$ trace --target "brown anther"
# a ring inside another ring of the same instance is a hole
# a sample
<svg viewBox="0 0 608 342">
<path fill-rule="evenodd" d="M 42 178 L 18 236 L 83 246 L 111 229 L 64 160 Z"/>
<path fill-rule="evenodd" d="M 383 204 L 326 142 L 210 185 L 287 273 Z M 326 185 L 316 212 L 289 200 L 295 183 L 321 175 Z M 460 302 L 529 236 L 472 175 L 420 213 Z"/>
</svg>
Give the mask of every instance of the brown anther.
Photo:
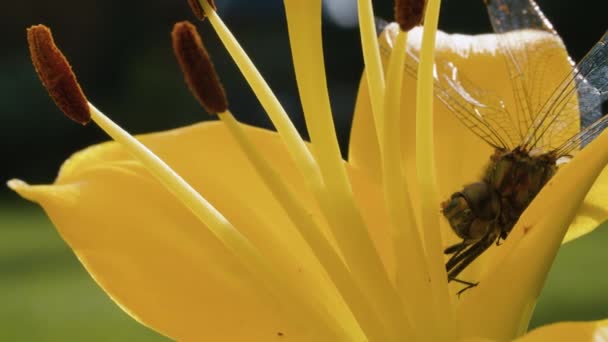
<svg viewBox="0 0 608 342">
<path fill-rule="evenodd" d="M 173 49 L 181 68 L 188 86 L 195 97 L 208 113 L 220 113 L 226 111 L 228 106 L 224 90 L 220 82 L 211 60 L 194 25 L 187 21 L 175 23 L 172 33 Z"/>
<path fill-rule="evenodd" d="M 198 19 L 202 21 L 206 18 L 206 15 L 204 10 L 199 1 L 200 0 L 188 0 L 188 2 L 193 12 Z M 217 9 L 213 0 L 207 0 L 207 1 L 211 7 L 215 10 Z"/>
<path fill-rule="evenodd" d="M 43 25 L 36 25 L 27 29 L 27 38 L 32 61 L 39 78 L 51 97 L 59 108 L 71 119 L 83 125 L 87 124 L 91 119 L 87 100 L 68 61 L 56 45 L 51 32 L 49 28 Z"/>
<path fill-rule="evenodd" d="M 395 19 L 400 26 L 402 31 L 408 31 L 422 22 L 425 8 L 426 2 L 425 0 L 395 0 Z"/>
<path fill-rule="evenodd" d="M 192 11 L 197 18 L 202 21 L 203 20 L 204 20 L 206 16 L 204 11 L 198 0 L 188 0 L 188 2 L 190 6 Z"/>
</svg>

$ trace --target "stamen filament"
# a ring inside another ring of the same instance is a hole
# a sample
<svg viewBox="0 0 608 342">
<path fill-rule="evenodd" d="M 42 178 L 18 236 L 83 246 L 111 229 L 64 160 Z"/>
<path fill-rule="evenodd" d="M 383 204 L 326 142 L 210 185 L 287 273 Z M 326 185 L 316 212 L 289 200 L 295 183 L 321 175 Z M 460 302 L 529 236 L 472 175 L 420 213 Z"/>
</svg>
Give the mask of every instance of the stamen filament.
<svg viewBox="0 0 608 342">
<path fill-rule="evenodd" d="M 417 336 L 424 336 L 424 332 L 431 328 L 428 324 L 433 317 L 432 308 L 426 304 L 432 301 L 431 289 L 428 283 L 428 274 L 422 241 L 417 228 L 410 195 L 405 182 L 401 162 L 401 135 L 400 131 L 401 99 L 401 91 L 405 64 L 407 37 L 407 32 L 399 30 L 390 58 L 387 74 L 387 84 L 384 103 L 384 123 L 382 145 L 381 150 L 384 194 L 391 223 L 391 230 L 396 262 L 396 284 L 399 292 L 404 301 L 406 312 L 408 307 L 416 308 L 416 312 L 409 312 L 409 317 L 412 327 L 417 330 Z"/>
<path fill-rule="evenodd" d="M 441 0 L 429 0 L 426 7 L 424 28 L 418 73 L 416 108 L 416 159 L 418 182 L 420 187 L 421 217 L 421 225 L 428 228 L 423 230 L 425 249 L 434 297 L 434 306 L 436 318 L 434 332 L 440 334 L 437 338 L 443 340 L 450 339 L 454 332 L 454 320 L 448 292 L 446 272 L 443 263 L 443 255 L 441 245 L 440 218 L 438 189 L 435 170 L 435 156 L 433 128 L 434 121 L 433 108 L 433 91 L 434 81 L 433 74 L 434 64 L 435 44 L 440 6 Z"/>
<path fill-rule="evenodd" d="M 369 231 L 354 200 L 351 186 L 344 167 L 335 133 L 327 88 L 322 48 L 321 17 L 321 0 L 313 0 L 303 2 L 299 0 L 284 0 L 287 17 L 288 29 L 293 59 L 300 96 L 314 151 L 319 163 L 325 184 L 332 200 L 326 203 L 332 209 L 330 225 L 348 265 L 354 275 L 362 284 L 362 288 L 371 291 L 370 296 L 378 300 L 378 310 L 388 325 L 392 335 L 397 337 L 407 319 L 401 306 L 399 297 L 392 284 L 369 235 Z"/>
<path fill-rule="evenodd" d="M 215 111 L 225 123 L 268 187 L 279 200 L 288 214 L 307 241 L 313 251 L 319 258 L 322 263 L 338 269 L 336 275 L 340 275 L 341 279 L 336 280 L 336 286 L 342 285 L 347 292 L 354 312 L 369 335 L 374 336 L 380 340 L 386 340 L 382 335 L 384 330 L 377 315 L 369 306 L 369 301 L 360 299 L 362 294 L 359 287 L 353 284 L 350 274 L 333 248 L 325 238 L 312 218 L 291 193 L 280 177 L 265 161 L 249 141 L 232 115 L 227 111 L 225 97 L 212 63 L 203 45 L 200 37 L 193 26 L 185 21 L 175 25 L 172 35 L 175 53 L 186 79 L 186 83 L 202 105 L 208 110 L 216 108 L 222 108 Z M 345 173 L 341 160 L 336 141 L 335 145 L 341 170 Z M 316 196 L 321 199 L 325 196 Z M 333 122 L 330 122 L 332 127 L 333 132 Z M 215 105 L 216 102 L 222 106 Z"/>
<path fill-rule="evenodd" d="M 261 102 L 287 147 L 298 167 L 307 181 L 324 214 L 329 221 L 331 227 L 345 224 L 337 218 L 336 207 L 330 204 L 326 195 L 327 191 L 319 170 L 318 166 L 282 107 L 268 86 L 238 43 L 223 23 L 215 11 L 203 0 L 201 3 L 213 27 Z M 371 262 L 377 265 L 381 265 L 377 257 L 362 257 L 370 253 L 362 253 L 361 249 L 353 249 L 349 255 L 355 254 L 362 263 L 348 263 L 351 268 L 351 264 L 366 272 L 358 272 L 361 276 L 366 277 L 368 283 L 367 287 L 362 284 L 362 288 L 372 289 L 378 293 L 368 298 L 382 298 L 385 307 L 390 306 L 396 307 L 398 302 L 395 291 L 388 281 L 386 274 L 379 276 L 382 272 L 381 266 L 372 268 L 369 264 Z M 356 208 L 349 207 L 348 215 L 361 223 L 360 213 L 351 211 Z M 337 237 L 337 241 L 344 240 L 348 242 L 353 239 L 352 234 L 346 236 Z M 389 310 L 378 310 L 386 315 Z M 404 313 L 392 317 L 404 317 Z M 373 274 L 367 272 L 374 268 Z M 378 283 L 384 283 L 381 287 Z"/>
<path fill-rule="evenodd" d="M 219 117 L 226 126 L 262 179 L 265 184 L 281 205 L 326 271 L 368 338 L 374 341 L 383 341 L 387 340 L 382 324 L 377 314 L 373 311 L 369 301 L 365 297 L 336 251 L 323 234 L 321 229 L 301 202 L 277 172 L 265 159 L 255 145 L 244 132 L 241 126 L 229 110 L 218 114 Z"/>
<path fill-rule="evenodd" d="M 332 227 L 341 224 L 329 202 L 326 189 L 317 163 L 313 156 L 293 125 L 287 114 L 260 73 L 214 10 L 209 6 L 205 0 L 200 0 L 209 20 L 228 51 L 269 116 L 297 166 L 318 203 L 322 212 Z M 366 296 L 369 301 L 374 296 Z"/>
<path fill-rule="evenodd" d="M 326 329 L 328 334 L 341 341 L 348 341 L 347 335 L 322 308 L 310 308 L 311 304 L 294 292 L 290 286 L 284 286 L 279 276 L 264 257 L 251 242 L 234 227 L 228 220 L 188 183 L 157 156 L 140 142 L 111 120 L 89 102 L 91 118 L 94 122 L 138 160 L 182 203 L 235 255 L 268 292 L 276 294 L 287 314 L 296 319 L 311 319 L 317 322 Z M 294 301 L 299 304 L 294 305 Z"/>
<path fill-rule="evenodd" d="M 223 242 L 235 255 L 239 255 L 254 270 L 264 264 L 262 257 L 249 240 L 238 231 L 229 221 L 189 184 L 163 161 L 140 142 L 117 125 L 90 103 L 89 104 L 91 118 L 94 122 L 138 160 L 169 190 L 209 228 L 219 240 Z"/>
<path fill-rule="evenodd" d="M 312 241 L 309 246 L 316 256 L 317 245 L 327 248 L 323 252 L 335 252 L 309 213 L 291 192 L 280 176 L 266 161 L 251 142 L 239 124 L 228 110 L 228 103 L 225 92 L 201 38 L 194 25 L 186 21 L 175 23 L 172 33 L 172 40 L 174 52 L 184 76 L 185 81 L 193 95 L 208 113 L 217 114 L 235 140 L 259 174 L 267 188 L 272 192 L 294 223 L 297 229 L 304 230 L 304 234 L 308 233 L 307 228 L 312 230 Z M 357 325 L 352 316 L 341 306 L 332 311 L 342 326 L 350 326 Z M 345 330 L 356 332 L 359 336 L 362 332 L 357 328 L 353 327 Z M 334 254 L 335 260 L 345 269 L 338 255 Z M 298 256 L 292 254 L 286 257 L 290 259 Z M 334 299 L 340 304 L 340 299 L 337 295 Z M 288 278 L 285 286 L 290 286 Z M 335 302 L 327 305 L 336 306 Z M 285 250 L 288 254 L 292 252 Z"/>
<path fill-rule="evenodd" d="M 366 77 L 368 86 L 376 133 L 380 143 L 382 140 L 383 118 L 382 114 L 385 88 L 385 82 L 375 25 L 375 19 L 371 0 L 358 0 L 358 13 L 361 39 L 365 68 Z"/>
<path fill-rule="evenodd" d="M 307 181 L 313 192 L 319 193 L 323 191 L 324 186 L 318 166 L 314 158 L 294 126 L 286 112 L 268 85 L 245 52 L 212 7 L 208 4 L 207 0 L 199 0 L 210 22 L 221 40 L 264 108 L 288 149 L 292 158 Z"/>
</svg>

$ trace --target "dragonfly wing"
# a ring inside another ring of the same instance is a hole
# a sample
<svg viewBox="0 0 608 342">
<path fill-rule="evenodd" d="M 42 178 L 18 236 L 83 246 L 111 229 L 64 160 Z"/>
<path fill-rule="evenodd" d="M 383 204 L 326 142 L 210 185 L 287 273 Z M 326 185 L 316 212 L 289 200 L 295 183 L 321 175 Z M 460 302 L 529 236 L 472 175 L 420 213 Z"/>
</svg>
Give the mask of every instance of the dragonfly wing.
<svg viewBox="0 0 608 342">
<path fill-rule="evenodd" d="M 506 56 L 505 60 L 511 76 L 516 118 L 521 135 L 525 137 L 521 143 L 522 147 L 529 150 L 536 148 L 547 150 L 554 146 L 553 136 L 538 137 L 538 129 L 534 126 L 543 107 L 552 94 L 553 90 L 559 86 L 562 79 L 556 77 L 553 65 L 573 64 L 566 52 L 562 42 L 551 24 L 533 0 L 486 0 L 486 6 L 493 28 L 497 35 L 498 44 Z M 528 30 L 534 34 L 543 35 L 547 38 L 547 44 L 532 46 L 523 45 L 517 36 L 504 34 L 515 30 Z M 579 119 L 577 113 L 571 112 L 571 117 L 565 119 L 576 123 Z M 580 130 L 576 128 L 568 134 L 575 134 Z"/>
<path fill-rule="evenodd" d="M 572 151 L 583 147 L 595 138 L 608 124 L 608 119 L 602 116 L 602 105 L 608 98 L 608 31 L 603 36 L 574 69 L 571 75 L 565 79 L 542 109 L 536 124 L 541 134 L 554 137 L 560 137 L 562 142 L 557 148 L 557 155 L 566 155 Z M 580 112 L 581 131 L 574 136 L 567 134 L 569 126 L 578 124 L 571 119 Z M 572 106 L 577 103 L 571 99 L 578 99 L 577 106 Z"/>
<path fill-rule="evenodd" d="M 601 117 L 601 107 L 602 103 L 608 100 L 608 30 L 600 40 L 587 54 L 575 69 L 576 79 L 578 86 L 579 99 L 583 126 L 586 127 Z"/>
<path fill-rule="evenodd" d="M 552 25 L 542 12 L 537 4 L 532 0 L 485 0 L 486 5 L 494 31 L 497 33 L 503 33 L 523 29 L 533 29 L 545 31 L 557 35 Z"/>
<path fill-rule="evenodd" d="M 502 100 L 492 92 L 475 86 L 466 76 L 459 72 L 458 67 L 451 62 L 436 57 L 434 69 L 434 88 L 435 96 L 472 132 L 495 148 L 510 149 L 516 146 L 516 141 L 520 139 L 512 121 L 512 116 L 508 113 Z M 416 77 L 419 58 L 418 51 L 408 47 L 408 56 L 405 69 L 411 76 Z"/>
</svg>

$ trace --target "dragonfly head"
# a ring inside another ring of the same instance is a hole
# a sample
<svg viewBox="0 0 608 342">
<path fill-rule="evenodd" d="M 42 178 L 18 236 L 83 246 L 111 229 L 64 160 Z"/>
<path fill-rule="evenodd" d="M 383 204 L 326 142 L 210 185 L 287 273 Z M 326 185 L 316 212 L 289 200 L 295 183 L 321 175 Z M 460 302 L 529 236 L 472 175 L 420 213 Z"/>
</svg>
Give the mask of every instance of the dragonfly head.
<svg viewBox="0 0 608 342">
<path fill-rule="evenodd" d="M 486 235 L 491 228 L 493 223 L 497 218 L 500 211 L 500 201 L 498 197 L 486 182 L 477 182 L 464 187 L 462 191 L 454 193 L 449 200 L 445 201 L 441 204 L 442 208 L 442 212 L 448 221 L 452 229 L 460 238 L 470 241 L 475 241 L 480 239 Z"/>
</svg>

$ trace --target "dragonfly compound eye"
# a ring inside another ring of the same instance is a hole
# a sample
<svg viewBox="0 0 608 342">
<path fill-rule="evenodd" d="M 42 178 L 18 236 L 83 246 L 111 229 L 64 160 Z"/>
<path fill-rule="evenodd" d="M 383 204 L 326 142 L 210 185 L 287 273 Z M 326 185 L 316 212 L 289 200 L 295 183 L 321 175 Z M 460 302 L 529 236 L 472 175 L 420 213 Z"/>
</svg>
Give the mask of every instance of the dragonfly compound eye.
<svg viewBox="0 0 608 342">
<path fill-rule="evenodd" d="M 454 193 L 449 200 L 446 201 L 441 204 L 443 214 L 456 234 L 463 239 L 468 240 L 468 232 L 475 218 L 475 216 L 470 207 L 465 197 L 460 193 Z"/>
<path fill-rule="evenodd" d="M 482 220 L 493 220 L 497 218 L 500 213 L 500 199 L 497 193 L 492 189 L 488 183 L 484 182 L 477 182 L 465 186 L 460 193 L 466 200 L 472 211 L 476 217 Z"/>
</svg>

